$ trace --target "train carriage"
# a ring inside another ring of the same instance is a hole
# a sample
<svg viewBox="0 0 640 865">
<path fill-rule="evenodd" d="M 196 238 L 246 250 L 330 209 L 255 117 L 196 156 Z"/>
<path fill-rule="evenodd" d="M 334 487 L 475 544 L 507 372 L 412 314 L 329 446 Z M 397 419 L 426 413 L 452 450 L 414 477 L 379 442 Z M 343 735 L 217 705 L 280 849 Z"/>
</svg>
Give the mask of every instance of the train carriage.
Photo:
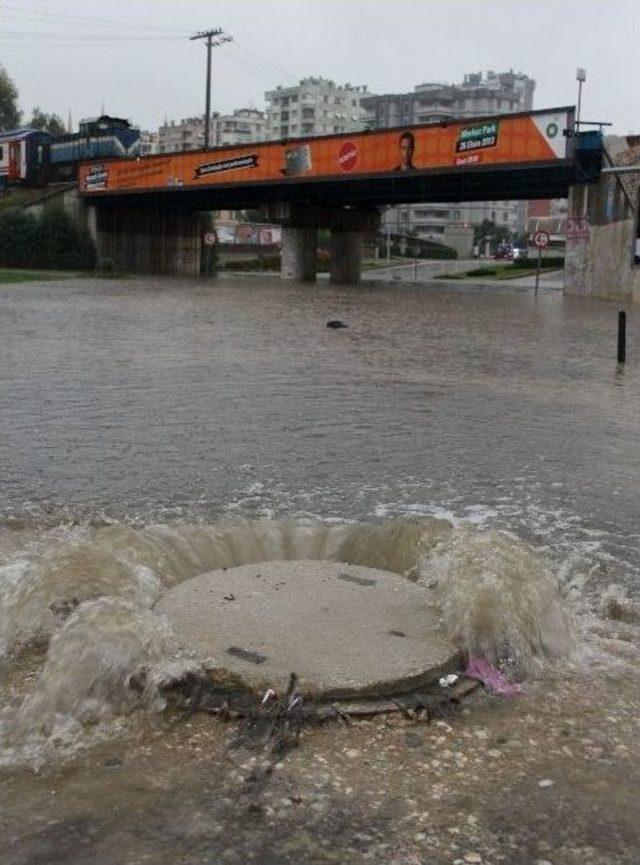
<svg viewBox="0 0 640 865">
<path fill-rule="evenodd" d="M 47 182 L 49 174 L 50 147 L 51 135 L 43 131 L 26 128 L 22 128 L 0 133 L 0 185 L 4 186 L 8 185 L 19 184 L 27 186 L 37 186 Z"/>
</svg>

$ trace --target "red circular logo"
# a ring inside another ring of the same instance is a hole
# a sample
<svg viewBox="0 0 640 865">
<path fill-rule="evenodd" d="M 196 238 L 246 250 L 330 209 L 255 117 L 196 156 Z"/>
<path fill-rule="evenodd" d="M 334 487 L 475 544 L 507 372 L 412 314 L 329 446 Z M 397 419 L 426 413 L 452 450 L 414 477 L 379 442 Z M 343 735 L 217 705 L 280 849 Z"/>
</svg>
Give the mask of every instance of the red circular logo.
<svg viewBox="0 0 640 865">
<path fill-rule="evenodd" d="M 356 166 L 358 155 L 356 144 L 352 142 L 345 142 L 340 149 L 338 157 L 338 162 L 342 171 L 350 171 Z"/>
</svg>

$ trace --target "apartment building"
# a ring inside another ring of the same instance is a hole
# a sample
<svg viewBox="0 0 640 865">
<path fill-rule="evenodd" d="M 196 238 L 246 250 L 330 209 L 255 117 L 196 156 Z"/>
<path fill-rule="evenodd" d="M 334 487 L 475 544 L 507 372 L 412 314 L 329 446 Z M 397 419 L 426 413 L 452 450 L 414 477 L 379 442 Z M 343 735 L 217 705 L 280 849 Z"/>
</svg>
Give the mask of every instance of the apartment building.
<svg viewBox="0 0 640 865">
<path fill-rule="evenodd" d="M 265 93 L 266 107 L 266 138 L 270 140 L 294 137 L 303 137 L 337 133 L 358 131 L 364 128 L 362 101 L 367 94 L 367 86 L 353 86 L 348 83 L 340 85 L 329 79 L 314 77 L 308 77 L 301 80 L 298 85 L 290 87 L 279 87 Z"/>
<path fill-rule="evenodd" d="M 447 84 L 428 82 L 419 84 L 409 93 L 365 96 L 361 101 L 367 127 L 377 129 L 432 122 L 444 119 L 510 113 L 532 109 L 535 82 L 526 75 L 509 70 L 500 74 L 492 71 L 466 74 L 460 84 Z M 524 229 L 526 214 L 526 202 L 493 201 L 443 204 L 431 204 L 400 206 L 387 211 L 384 218 L 385 226 L 394 233 L 406 234 L 415 233 L 428 239 L 443 241 L 447 225 L 479 225 L 486 219 L 517 233 Z"/>
<path fill-rule="evenodd" d="M 265 134 L 265 113 L 255 108 L 244 108 L 233 111 L 230 115 L 211 114 L 209 130 L 209 142 L 211 147 L 249 143 L 264 140 Z M 204 147 L 204 138 L 205 122 L 203 116 L 198 116 L 164 123 L 158 130 L 157 152 L 163 153 L 198 149 Z"/>
</svg>

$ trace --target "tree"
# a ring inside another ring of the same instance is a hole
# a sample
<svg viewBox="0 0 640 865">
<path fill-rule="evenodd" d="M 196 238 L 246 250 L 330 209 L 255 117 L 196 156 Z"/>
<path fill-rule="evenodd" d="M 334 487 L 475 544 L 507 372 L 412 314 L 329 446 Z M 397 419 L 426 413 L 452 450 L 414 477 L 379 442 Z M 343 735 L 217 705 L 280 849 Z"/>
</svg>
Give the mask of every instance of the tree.
<svg viewBox="0 0 640 865">
<path fill-rule="evenodd" d="M 502 242 L 512 240 L 512 233 L 509 228 L 502 226 L 497 226 L 492 220 L 484 219 L 482 223 L 474 227 L 474 244 L 480 243 L 486 239 L 490 240 L 492 248 L 498 247 L 496 246 Z"/>
<path fill-rule="evenodd" d="M 39 107 L 34 107 L 31 119 L 28 124 L 30 128 L 36 129 L 48 132 L 54 135 L 63 135 L 66 131 L 63 120 L 57 115 L 53 113 L 48 114 Z"/>
<path fill-rule="evenodd" d="M 6 130 L 15 128 L 19 126 L 21 118 L 21 113 L 17 107 L 18 92 L 12 80 L 4 68 L 0 65 L 0 129 Z"/>
</svg>

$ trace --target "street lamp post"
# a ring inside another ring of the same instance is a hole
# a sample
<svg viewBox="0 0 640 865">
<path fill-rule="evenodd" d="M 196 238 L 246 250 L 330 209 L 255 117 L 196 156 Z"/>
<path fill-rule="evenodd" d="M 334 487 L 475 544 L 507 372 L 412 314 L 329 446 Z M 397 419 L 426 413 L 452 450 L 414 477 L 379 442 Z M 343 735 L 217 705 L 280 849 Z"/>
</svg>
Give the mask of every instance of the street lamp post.
<svg viewBox="0 0 640 865">
<path fill-rule="evenodd" d="M 577 110 L 576 121 L 576 126 L 579 126 L 580 117 L 581 109 L 581 102 L 582 86 L 586 79 L 586 69 L 578 67 L 576 71 L 576 79 L 579 85 L 578 94 Z"/>
</svg>

